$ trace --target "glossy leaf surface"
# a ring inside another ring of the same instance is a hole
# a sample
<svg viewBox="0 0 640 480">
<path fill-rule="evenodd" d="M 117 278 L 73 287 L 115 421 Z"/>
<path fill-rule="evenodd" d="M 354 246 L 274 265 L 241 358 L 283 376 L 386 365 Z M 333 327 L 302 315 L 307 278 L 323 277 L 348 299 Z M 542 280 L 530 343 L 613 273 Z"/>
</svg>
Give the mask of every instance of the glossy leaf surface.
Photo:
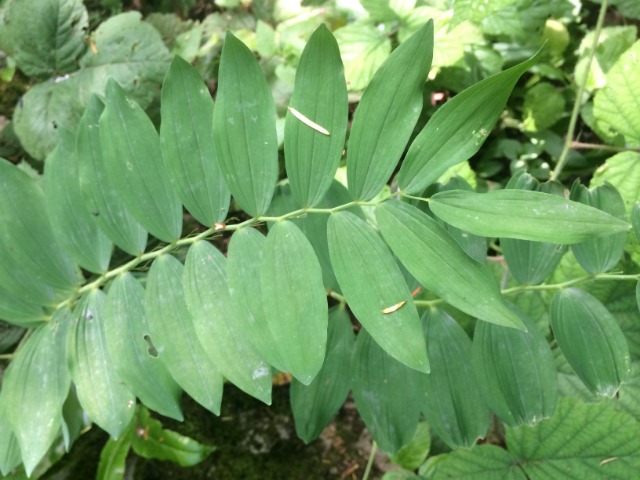
<svg viewBox="0 0 640 480">
<path fill-rule="evenodd" d="M 423 87 L 430 68 L 433 52 L 433 22 L 430 20 L 412 36 L 401 44 L 388 58 L 377 71 L 364 93 L 355 113 L 349 138 L 347 168 L 349 189 L 355 198 L 361 200 L 371 200 L 387 182 L 403 152 L 422 110 L 423 98 Z"/>
<path fill-rule="evenodd" d="M 158 239 L 169 242 L 180 238 L 182 227 L 182 211 L 180 202 L 170 183 L 169 176 L 162 161 L 159 138 L 154 126 L 149 118 L 139 105 L 127 97 L 121 86 L 115 80 L 109 79 L 106 89 L 106 107 L 100 119 L 99 128 L 104 161 L 107 173 L 128 209 L 140 224 Z"/>
<path fill-rule="evenodd" d="M 131 446 L 131 434 L 123 435 L 116 440 L 109 438 L 100 453 L 100 459 L 96 476 L 96 480 L 123 480 L 126 466 L 126 459 L 129 453 Z"/>
<path fill-rule="evenodd" d="M 328 131 L 327 135 L 307 125 L 289 111 L 286 118 L 284 144 L 286 168 L 292 192 L 302 207 L 314 206 L 321 200 L 331 184 L 342 155 L 347 127 L 348 113 L 347 92 L 343 66 L 336 40 L 325 25 L 321 25 L 310 38 L 306 45 L 297 68 L 295 86 L 290 102 L 290 106 Z"/>
<path fill-rule="evenodd" d="M 504 237 L 567 244 L 578 243 L 593 237 L 605 236 L 628 231 L 631 226 L 624 221 L 597 209 L 553 195 L 540 192 L 508 189 L 484 193 L 475 193 L 458 190 L 438 193 L 431 198 L 430 207 L 435 214 L 446 222 L 475 234 L 488 237 Z"/>
<path fill-rule="evenodd" d="M 17 467 L 22 463 L 22 459 L 19 444 L 10 424 L 7 416 L 0 407 L 0 474 L 7 476 L 13 469 Z"/>
<path fill-rule="evenodd" d="M 389 201 L 376 208 L 376 217 L 384 238 L 409 272 L 425 287 L 441 297 L 455 307 L 482 320 L 510 327 L 523 328 L 522 323 L 506 304 L 500 293 L 499 287 L 486 266 L 475 261 L 465 253 L 444 229 L 436 221 L 413 206 L 400 202 Z"/>
<path fill-rule="evenodd" d="M 271 201 L 277 178 L 278 160 L 278 145 L 276 135 L 275 106 L 270 89 L 258 64 L 250 50 L 232 34 L 227 32 L 223 46 L 218 77 L 218 90 L 213 120 L 214 144 L 219 162 L 227 185 L 239 206 L 253 217 L 265 213 Z"/>
<path fill-rule="evenodd" d="M 214 104 L 208 89 L 197 70 L 180 57 L 176 55 L 163 82 L 161 112 L 160 141 L 162 156 L 175 190 L 188 211 L 201 223 L 209 227 L 225 219 L 229 203 L 229 191 L 224 181 L 215 153 L 212 133 Z"/>
<path fill-rule="evenodd" d="M 328 223 L 329 252 L 336 276 L 351 310 L 367 331 L 373 338 L 389 355 L 408 366 L 422 372 L 429 372 L 429 365 L 426 347 L 418 315 L 409 290 L 401 272 L 393 256 L 376 231 L 365 222 L 352 213 L 345 211 L 341 211 L 330 216 Z"/>
</svg>

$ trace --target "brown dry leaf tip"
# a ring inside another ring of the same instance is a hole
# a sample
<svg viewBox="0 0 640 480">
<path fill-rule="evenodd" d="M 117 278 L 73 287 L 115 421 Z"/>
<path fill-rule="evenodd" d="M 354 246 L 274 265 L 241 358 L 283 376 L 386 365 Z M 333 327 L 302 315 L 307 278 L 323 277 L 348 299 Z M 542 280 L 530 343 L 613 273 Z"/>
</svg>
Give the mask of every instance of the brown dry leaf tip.
<svg viewBox="0 0 640 480">
<path fill-rule="evenodd" d="M 214 230 L 216 231 L 224 229 L 226 226 L 226 224 L 221 222 L 216 222 L 214 225 Z"/>
<path fill-rule="evenodd" d="M 422 286 L 419 286 L 411 292 L 411 297 L 415 297 L 417 294 L 421 292 L 423 288 Z"/>
<path fill-rule="evenodd" d="M 385 314 L 389 314 L 394 312 L 398 310 L 404 306 L 407 302 L 404 300 L 392 306 L 385 308 L 381 310 L 381 313 Z"/>
<path fill-rule="evenodd" d="M 298 111 L 294 108 L 288 105 L 288 109 L 293 115 L 295 117 L 303 123 L 313 129 L 325 135 L 329 136 L 331 134 L 328 130 L 314 122 Z"/>
<path fill-rule="evenodd" d="M 98 50 L 96 46 L 94 41 L 92 40 L 90 40 L 90 45 L 91 51 L 95 54 L 99 53 L 98 52 Z"/>
</svg>

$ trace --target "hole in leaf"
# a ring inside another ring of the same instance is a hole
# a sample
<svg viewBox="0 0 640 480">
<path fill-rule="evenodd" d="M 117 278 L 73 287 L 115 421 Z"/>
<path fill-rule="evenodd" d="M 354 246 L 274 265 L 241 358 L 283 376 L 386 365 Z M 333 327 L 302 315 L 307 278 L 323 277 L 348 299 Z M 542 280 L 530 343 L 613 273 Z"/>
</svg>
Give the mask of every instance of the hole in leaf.
<svg viewBox="0 0 640 480">
<path fill-rule="evenodd" d="M 144 335 L 143 339 L 147 342 L 148 346 L 148 351 L 149 355 L 155 358 L 159 357 L 158 356 L 158 353 L 149 335 Z"/>
</svg>

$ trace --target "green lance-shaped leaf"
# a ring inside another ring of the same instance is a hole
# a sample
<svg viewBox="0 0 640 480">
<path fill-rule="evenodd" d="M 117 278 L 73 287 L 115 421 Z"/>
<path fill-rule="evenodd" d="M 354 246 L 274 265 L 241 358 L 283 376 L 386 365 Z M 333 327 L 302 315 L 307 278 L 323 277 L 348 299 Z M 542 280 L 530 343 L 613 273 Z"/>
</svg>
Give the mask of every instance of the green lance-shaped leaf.
<svg viewBox="0 0 640 480">
<path fill-rule="evenodd" d="M 100 460 L 96 476 L 96 480 L 123 480 L 126 466 L 126 459 L 130 451 L 133 436 L 129 433 L 122 436 L 116 440 L 109 438 L 100 453 Z"/>
<path fill-rule="evenodd" d="M 134 219 L 125 206 L 118 190 L 115 185 L 120 179 L 111 179 L 107 173 L 103 155 L 103 150 L 100 138 L 99 119 L 105 107 L 97 95 L 92 95 L 78 127 L 76 142 L 79 180 L 86 208 L 91 214 L 93 220 L 98 226 L 116 245 L 129 254 L 136 256 L 144 252 L 147 239 L 147 233 L 139 223 Z"/>
<path fill-rule="evenodd" d="M 0 404 L 0 474 L 8 476 L 10 472 L 22 463 L 22 459 L 19 444 L 17 439 L 8 420 L 8 416 L 4 411 L 3 407 L 4 403 Z"/>
<path fill-rule="evenodd" d="M 365 330 L 361 330 L 356 340 L 352 364 L 352 386 L 354 400 L 359 413 L 374 439 L 383 451 L 392 454 L 396 452 L 404 445 L 411 441 L 417 426 L 421 405 L 421 396 L 420 387 L 423 374 L 404 365 L 385 353 Z"/>
<path fill-rule="evenodd" d="M 73 313 L 73 321 L 67 337 L 67 359 L 80 404 L 92 420 L 114 438 L 118 438 L 125 430 L 133 417 L 135 406 L 135 398 L 117 374 L 110 354 L 108 350 L 105 335 L 104 307 L 106 295 L 100 290 L 92 290 L 78 302 Z"/>
<path fill-rule="evenodd" d="M 572 245 L 571 249 L 578 262 L 587 272 L 594 274 L 605 272 L 613 268 L 623 255 L 627 236 L 626 232 L 622 232 L 605 237 L 587 239 L 583 242 Z M 570 199 L 594 207 L 626 222 L 626 211 L 624 201 L 615 187 L 610 184 L 601 185 L 590 190 L 576 182 L 572 188 Z"/>
<path fill-rule="evenodd" d="M 78 281 L 76 269 L 71 259 L 60 247 L 56 240 L 46 209 L 46 200 L 40 185 L 17 167 L 0 157 L 0 242 L 0 285 L 22 300 L 45 305 L 53 301 L 56 295 L 55 290 L 71 290 Z"/>
<path fill-rule="evenodd" d="M 348 115 L 347 91 L 343 67 L 337 42 L 325 25 L 321 25 L 310 38 L 302 54 L 297 70 L 294 90 L 290 102 L 290 110 L 286 116 L 284 144 L 286 168 L 292 191 L 299 204 L 304 207 L 314 206 L 322 199 L 331 184 L 341 158 L 346 134 Z"/>
<path fill-rule="evenodd" d="M 90 212 L 85 206 L 79 182 L 78 154 L 75 143 L 75 138 L 69 131 L 64 131 L 56 148 L 46 159 L 44 173 L 44 189 L 48 212 L 51 219 L 53 230 L 61 246 L 81 267 L 92 272 L 100 274 L 108 269 L 112 249 L 112 245 L 107 236 L 101 231 L 93 220 Z"/>
<path fill-rule="evenodd" d="M 236 310 L 235 316 L 239 322 L 246 321 L 244 329 L 248 337 L 260 354 L 269 364 L 282 371 L 286 371 L 285 363 L 280 357 L 278 349 L 274 348 L 276 342 L 265 317 L 261 277 L 259 273 L 266 247 L 266 237 L 253 228 L 243 228 L 232 235 L 227 254 L 228 259 L 227 274 L 232 303 Z"/>
<path fill-rule="evenodd" d="M 0 284 L 0 319 L 17 326 L 23 326 L 27 327 L 34 326 L 41 322 L 46 320 L 46 316 L 42 308 L 36 304 L 22 299 L 16 296 Z"/>
<path fill-rule="evenodd" d="M 307 386 L 292 378 L 290 390 L 290 401 L 297 435 L 307 443 L 317 438 L 346 400 L 350 388 L 351 374 L 350 365 L 355 338 L 352 325 L 348 314 L 344 306 L 335 306 L 329 312 L 329 318 L 327 348 L 326 358 L 322 367 L 315 379 Z"/>
<path fill-rule="evenodd" d="M 530 319 L 524 315 L 519 315 L 527 328 L 527 332 L 502 327 L 480 321 L 476 325 L 472 349 L 473 363 L 480 392 L 491 409 L 506 423 L 511 426 L 526 424 L 531 425 L 553 414 L 558 396 L 557 376 L 552 353 L 545 338 Z"/>
<path fill-rule="evenodd" d="M 467 255 L 448 233 L 438 222 L 411 205 L 401 202 L 389 201 L 376 208 L 376 216 L 379 227 L 387 243 L 410 273 L 425 287 L 455 307 L 482 320 L 500 325 L 524 329 L 521 320 L 507 305 L 502 297 L 498 286 L 487 266 L 477 262 Z"/>
<path fill-rule="evenodd" d="M 328 222 L 328 236 L 330 257 L 336 276 L 351 310 L 363 326 L 378 344 L 392 357 L 410 367 L 425 373 L 429 372 L 429 363 L 426 346 L 417 311 L 410 292 L 399 267 L 395 259 L 376 231 L 365 222 L 352 213 L 345 211 L 341 211 L 331 215 Z"/>
<path fill-rule="evenodd" d="M 640 280 L 636 285 L 636 301 L 638 305 L 639 310 L 640 308 Z"/>
<path fill-rule="evenodd" d="M 64 336 L 70 311 L 63 308 L 54 313 L 51 322 L 36 329 L 16 354 L 5 373 L 2 384 L 1 404 L 8 421 L 19 444 L 23 463 L 29 476 L 47 452 L 59 433 L 62 416 L 62 407 L 70 387 L 70 378 L 65 360 L 64 343 Z"/>
<path fill-rule="evenodd" d="M 250 50 L 229 31 L 225 37 L 220 63 L 218 78 L 218 90 L 213 117 L 214 144 L 217 156 L 228 187 L 241 208 L 252 216 L 259 216 L 267 211 L 273 194 L 278 173 L 278 144 L 276 136 L 276 123 L 275 106 L 270 89 L 258 64 Z"/>
<path fill-rule="evenodd" d="M 137 427 L 143 432 L 142 436 L 137 434 L 132 436 L 132 447 L 136 454 L 144 458 L 170 461 L 184 467 L 192 466 L 198 464 L 214 451 L 215 447 L 202 444 L 190 438 L 167 429 L 163 429 L 161 422 L 150 417 L 149 411 L 140 407 L 136 416 Z"/>
<path fill-rule="evenodd" d="M 612 398 L 630 374 L 630 357 L 629 350 L 625 337 L 616 320 L 603 304 L 591 295 L 577 288 L 571 288 L 559 292 L 554 296 L 551 307 L 551 326 L 559 346 L 570 365 L 583 382 L 592 392 Z"/>
<path fill-rule="evenodd" d="M 238 320 L 231 298 L 227 281 L 227 260 L 216 248 L 207 242 L 200 241 L 190 247 L 185 264 L 184 273 L 184 287 L 185 299 L 193 320 L 196 334 L 204 349 L 224 377 L 244 391 L 270 405 L 272 385 L 270 367 L 247 338 L 247 322 Z"/>
<path fill-rule="evenodd" d="M 488 136 L 501 114 L 512 90 L 521 75 L 537 61 L 538 53 L 528 60 L 511 68 L 483 80 L 461 92 L 438 109 L 410 146 L 399 173 L 398 180 L 401 190 L 410 194 L 418 194 L 435 181 L 449 168 L 465 161 L 477 152 Z"/>
<path fill-rule="evenodd" d="M 422 411 L 430 426 L 446 444 L 452 447 L 472 447 L 479 438 L 484 437 L 489 426 L 490 412 L 484 400 L 476 394 L 479 389 L 473 369 L 472 352 L 472 342 L 459 324 L 443 310 L 434 309 L 429 311 L 423 317 L 424 329 L 432 366 L 430 374 L 423 377 L 422 383 L 426 399 L 422 406 Z"/>
<path fill-rule="evenodd" d="M 349 189 L 356 199 L 369 200 L 377 194 L 387 182 L 403 152 L 422 110 L 423 100 L 423 87 L 430 68 L 433 52 L 433 21 L 430 20 L 393 52 L 376 73 L 364 93 L 354 116 L 348 144 L 347 172 Z"/>
<path fill-rule="evenodd" d="M 162 161 L 159 138 L 154 126 L 150 119 L 138 104 L 127 97 L 121 86 L 111 78 L 106 85 L 106 106 L 99 122 L 100 138 L 107 175 L 116 187 L 124 203 L 136 220 L 146 229 L 160 240 L 171 242 L 180 238 L 182 225 L 182 210 L 180 202 L 170 183 L 169 175 Z"/>
<path fill-rule="evenodd" d="M 500 238 L 500 245 L 512 276 L 521 284 L 539 284 L 553 272 L 567 250 L 566 246 L 555 243 L 539 242 L 509 238 Z M 510 178 L 506 188 L 528 190 L 535 190 L 560 196 L 564 196 L 564 188 L 561 184 L 550 182 L 540 184 L 532 175 L 522 171 Z"/>
<path fill-rule="evenodd" d="M 488 237 L 503 237 L 566 244 L 578 243 L 595 236 L 599 237 L 627 231 L 631 228 L 628 223 L 598 209 L 553 195 L 541 192 L 508 189 L 484 193 L 476 193 L 459 190 L 438 193 L 431 198 L 430 207 L 435 214 L 446 222 L 475 234 Z"/>
<path fill-rule="evenodd" d="M 211 360 L 198 338 L 191 315 L 188 310 L 183 296 L 183 265 L 172 255 L 164 255 L 155 260 L 149 272 L 147 280 L 145 304 L 151 339 L 160 359 L 167 368 L 175 380 L 193 399 L 212 412 L 219 416 L 223 385 L 223 379 L 217 367 Z"/>
<path fill-rule="evenodd" d="M 159 359 L 153 345 L 150 341 L 150 333 L 144 304 L 145 298 L 144 288 L 131 274 L 127 273 L 116 278 L 110 287 L 105 307 L 104 322 L 106 343 L 113 367 L 117 373 L 134 395 L 140 399 L 145 405 L 161 414 L 180 421 L 184 418 L 180 408 L 180 398 L 181 390 L 173 379 L 165 366 Z"/>
<path fill-rule="evenodd" d="M 325 356 L 327 336 L 328 309 L 326 295 L 322 279 L 322 271 L 312 246 L 298 227 L 289 220 L 275 223 L 268 234 L 264 256 L 260 270 L 265 319 L 275 342 L 271 347 L 276 349 L 285 369 L 306 386 L 311 382 L 322 366 Z"/>
<path fill-rule="evenodd" d="M 202 224 L 210 226 L 225 219 L 229 204 L 229 191 L 226 185 L 216 157 L 212 133 L 214 104 L 208 89 L 197 70 L 177 55 L 171 64 L 164 81 L 162 89 L 160 140 L 162 156 L 176 191 L 188 211 Z"/>
<path fill-rule="evenodd" d="M 630 218 L 636 238 L 640 239 L 640 203 L 635 201 L 631 211 Z"/>
</svg>

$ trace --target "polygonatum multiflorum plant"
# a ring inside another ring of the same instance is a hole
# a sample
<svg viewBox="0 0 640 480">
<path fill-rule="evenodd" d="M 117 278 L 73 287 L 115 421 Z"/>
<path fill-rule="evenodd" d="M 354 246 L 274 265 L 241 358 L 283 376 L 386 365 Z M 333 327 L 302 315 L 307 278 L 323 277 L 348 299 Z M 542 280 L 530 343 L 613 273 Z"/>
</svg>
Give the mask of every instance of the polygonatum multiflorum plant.
<svg viewBox="0 0 640 480">
<path fill-rule="evenodd" d="M 300 60 L 284 129 L 283 156 L 279 146 L 274 101 L 256 59 L 243 43 L 228 33 L 223 46 L 215 102 L 195 69 L 176 56 L 162 86 L 160 131 L 114 79 L 109 81 L 103 96 L 93 95 L 76 132 L 62 132 L 60 143 L 46 160 L 42 178 L 0 159 L 0 318 L 27 330 L 5 370 L 0 397 L 0 467 L 5 473 L 22 463 L 29 475 L 61 434 L 67 449 L 76 436 L 66 403 L 73 396 L 90 419 L 116 439 L 123 437 L 141 404 L 158 414 L 181 420 L 180 398 L 182 391 L 218 415 L 225 380 L 269 405 L 274 372 L 291 374 L 291 403 L 298 434 L 306 443 L 317 437 L 351 392 L 360 414 L 380 448 L 392 454 L 410 441 L 421 417 L 450 448 L 471 447 L 491 429 L 505 432 L 510 446 L 568 418 L 584 405 L 558 401 L 558 356 L 587 394 L 614 397 L 630 372 L 630 353 L 618 322 L 598 298 L 577 285 L 600 279 L 620 262 L 630 228 L 621 195 L 610 184 L 589 189 L 576 183 L 569 194 L 559 182 L 542 183 L 521 171 L 503 189 L 479 193 L 449 171 L 475 154 L 493 129 L 517 80 L 536 62 L 537 56 L 477 83 L 448 101 L 416 132 L 433 51 L 433 24 L 429 21 L 389 56 L 364 92 L 351 121 L 340 51 L 330 31 L 322 25 L 311 37 Z M 509 453 L 489 445 L 478 447 L 506 470 L 531 458 L 523 449 Z M 570 244 L 573 264 L 589 273 L 552 283 L 559 264 L 567 255 Z M 608 445 L 587 459 L 586 463 L 623 453 Z M 183 208 L 202 228 L 183 232 Z M 504 259 L 487 262 L 487 238 Z M 346 160 L 346 186 L 335 178 L 344 156 Z M 447 477 L 447 462 L 441 462 L 433 474 Z M 608 461 L 600 467 L 613 472 L 622 462 Z M 530 308 L 530 299 L 542 298 L 542 309 Z M 282 156 L 287 177 L 278 172 Z"/>
</svg>

